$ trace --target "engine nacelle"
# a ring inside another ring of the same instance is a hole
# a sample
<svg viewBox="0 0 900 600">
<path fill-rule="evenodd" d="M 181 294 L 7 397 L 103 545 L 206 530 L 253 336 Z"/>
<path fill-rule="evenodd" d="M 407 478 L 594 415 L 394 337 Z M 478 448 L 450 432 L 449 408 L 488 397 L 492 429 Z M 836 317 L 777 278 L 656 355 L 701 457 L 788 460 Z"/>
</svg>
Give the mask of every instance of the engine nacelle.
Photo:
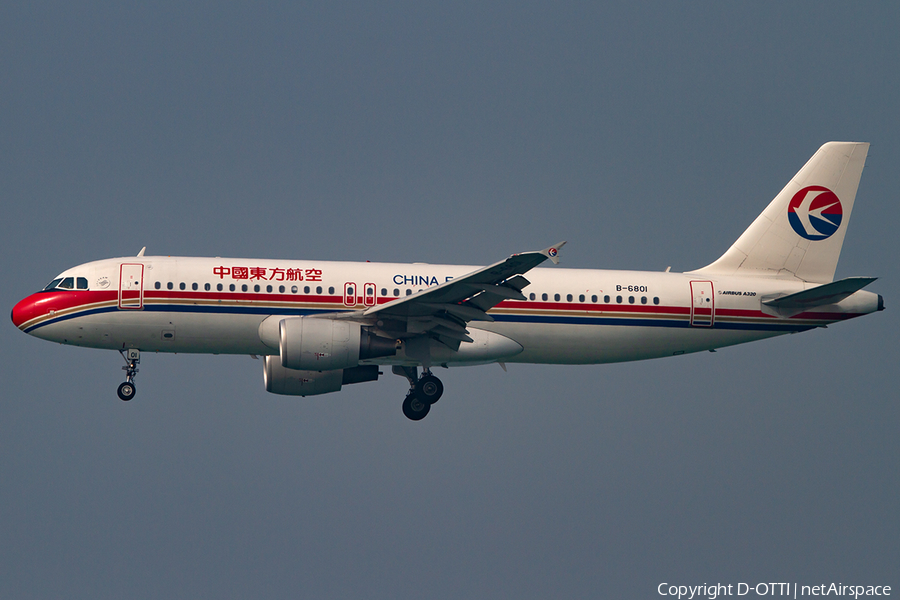
<svg viewBox="0 0 900 600">
<path fill-rule="evenodd" d="M 368 365 L 336 370 L 318 371 L 288 369 L 282 366 L 278 356 L 264 356 L 264 381 L 267 392 L 284 395 L 309 396 L 339 391 L 343 385 L 377 380 L 379 373 L 379 367 L 375 365 Z"/>
<path fill-rule="evenodd" d="M 358 323 L 340 320 L 300 317 L 283 319 L 279 324 L 279 348 L 282 366 L 288 369 L 322 371 L 345 369 L 357 366 L 360 360 L 396 355 L 396 340 L 375 336 L 362 329 Z"/>
</svg>

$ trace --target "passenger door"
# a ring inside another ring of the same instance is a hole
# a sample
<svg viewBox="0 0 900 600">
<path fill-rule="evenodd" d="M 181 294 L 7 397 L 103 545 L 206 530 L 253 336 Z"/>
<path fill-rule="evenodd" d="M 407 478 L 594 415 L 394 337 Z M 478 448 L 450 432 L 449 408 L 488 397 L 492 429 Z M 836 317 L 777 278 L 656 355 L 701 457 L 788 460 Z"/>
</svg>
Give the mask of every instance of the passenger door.
<svg viewBox="0 0 900 600">
<path fill-rule="evenodd" d="M 120 268 L 118 305 L 120 309 L 141 309 L 143 306 L 142 282 L 143 284 L 143 264 L 121 264 Z"/>
</svg>

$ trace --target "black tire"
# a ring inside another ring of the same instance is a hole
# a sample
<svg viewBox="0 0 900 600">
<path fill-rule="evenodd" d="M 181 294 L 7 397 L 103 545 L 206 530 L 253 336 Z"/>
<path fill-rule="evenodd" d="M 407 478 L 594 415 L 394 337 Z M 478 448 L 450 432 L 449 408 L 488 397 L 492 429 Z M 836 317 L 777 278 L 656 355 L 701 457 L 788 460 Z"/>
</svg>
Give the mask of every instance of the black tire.
<svg viewBox="0 0 900 600">
<path fill-rule="evenodd" d="M 421 401 L 415 394 L 408 394 L 402 405 L 403 414 L 409 419 L 415 421 L 421 420 L 427 415 L 430 410 L 431 405 L 429 403 Z"/>
<path fill-rule="evenodd" d="M 136 389 L 133 383 L 128 382 L 124 382 L 119 385 L 117 392 L 118 397 L 123 401 L 128 401 L 132 399 L 136 393 Z"/>
<path fill-rule="evenodd" d="M 436 377 L 432 375 L 425 375 L 416 382 L 415 389 L 415 393 L 421 400 L 430 404 L 436 403 L 441 397 L 444 390 L 442 382 Z"/>
</svg>

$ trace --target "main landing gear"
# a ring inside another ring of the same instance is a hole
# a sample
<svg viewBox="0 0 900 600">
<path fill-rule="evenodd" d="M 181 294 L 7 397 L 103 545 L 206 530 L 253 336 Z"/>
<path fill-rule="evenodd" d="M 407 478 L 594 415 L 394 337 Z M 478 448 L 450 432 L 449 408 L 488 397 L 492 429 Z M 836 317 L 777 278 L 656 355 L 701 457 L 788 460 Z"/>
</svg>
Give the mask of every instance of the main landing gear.
<svg viewBox="0 0 900 600">
<path fill-rule="evenodd" d="M 417 367 L 407 367 L 395 366 L 391 369 L 395 374 L 405 376 L 411 385 L 402 405 L 403 414 L 411 420 L 417 421 L 422 419 L 429 413 L 431 406 L 439 400 L 443 393 L 443 384 L 428 368 L 424 369 L 421 377 L 419 377 Z"/>
<path fill-rule="evenodd" d="M 126 365 L 121 368 L 126 371 L 126 381 L 119 385 L 117 392 L 119 398 L 123 401 L 128 401 L 132 399 L 136 393 L 136 388 L 134 382 L 134 377 L 138 371 L 137 366 L 140 361 L 140 351 L 136 349 L 120 350 Z"/>
</svg>

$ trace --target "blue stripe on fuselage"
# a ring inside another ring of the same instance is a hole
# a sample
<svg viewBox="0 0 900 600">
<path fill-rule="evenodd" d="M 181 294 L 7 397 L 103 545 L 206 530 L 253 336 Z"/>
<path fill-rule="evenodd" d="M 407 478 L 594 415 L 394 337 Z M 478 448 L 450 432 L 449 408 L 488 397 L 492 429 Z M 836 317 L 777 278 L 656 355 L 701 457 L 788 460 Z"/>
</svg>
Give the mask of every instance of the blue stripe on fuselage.
<svg viewBox="0 0 900 600">
<path fill-rule="evenodd" d="M 712 327 L 697 327 L 690 324 L 689 320 L 683 319 L 676 320 L 646 319 L 622 317 L 582 317 L 560 316 L 513 315 L 506 314 L 502 315 L 492 315 L 496 322 L 567 324 L 601 325 L 620 326 L 655 327 L 697 329 L 767 330 L 774 331 L 804 331 L 816 327 L 811 325 L 803 325 L 788 323 L 734 323 L 717 320 Z"/>
<path fill-rule="evenodd" d="M 516 314 L 492 314 L 496 322 L 524 323 L 594 325 L 696 329 L 743 330 L 799 332 L 814 328 L 818 325 L 797 324 L 789 322 L 767 322 L 751 323 L 716 320 L 714 327 L 693 327 L 687 319 L 648 319 L 625 317 L 565 316 L 543 315 L 517 315 Z M 266 315 L 300 316 L 338 312 L 337 307 L 325 309 L 274 308 L 269 306 L 220 306 L 198 305 L 167 305 L 145 304 L 142 311 L 155 312 Z M 135 309 L 120 309 L 117 305 L 82 311 L 50 319 L 25 329 L 26 334 L 48 325 L 58 323 L 78 317 L 111 312 L 127 312 Z"/>
</svg>

